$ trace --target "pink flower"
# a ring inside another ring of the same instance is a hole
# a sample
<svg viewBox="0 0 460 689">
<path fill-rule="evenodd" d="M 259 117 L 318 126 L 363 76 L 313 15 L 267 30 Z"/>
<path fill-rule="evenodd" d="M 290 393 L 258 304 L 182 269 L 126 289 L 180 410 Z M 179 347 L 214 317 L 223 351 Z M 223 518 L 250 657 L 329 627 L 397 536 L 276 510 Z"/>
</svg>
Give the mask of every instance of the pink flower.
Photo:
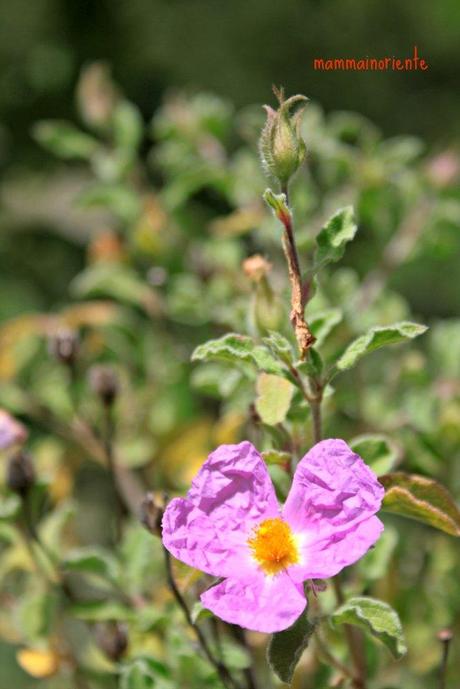
<svg viewBox="0 0 460 689">
<path fill-rule="evenodd" d="M 0 409 L 0 450 L 8 449 L 15 444 L 22 443 L 27 439 L 27 431 L 25 427 L 13 417 L 4 409 Z"/>
<path fill-rule="evenodd" d="M 189 565 L 224 580 L 202 594 L 201 601 L 205 607 L 224 620 L 252 630 L 269 633 L 280 631 L 292 625 L 307 605 L 302 581 L 329 578 L 362 557 L 380 536 L 384 526 L 375 514 L 380 508 L 384 490 L 374 474 L 343 440 L 330 440 L 317 443 L 298 464 L 290 492 L 283 508 L 279 507 L 273 486 L 263 459 L 251 443 L 246 441 L 236 445 L 222 445 L 210 455 L 194 480 L 186 498 L 176 498 L 169 503 L 163 518 L 163 543 L 172 555 Z"/>
</svg>

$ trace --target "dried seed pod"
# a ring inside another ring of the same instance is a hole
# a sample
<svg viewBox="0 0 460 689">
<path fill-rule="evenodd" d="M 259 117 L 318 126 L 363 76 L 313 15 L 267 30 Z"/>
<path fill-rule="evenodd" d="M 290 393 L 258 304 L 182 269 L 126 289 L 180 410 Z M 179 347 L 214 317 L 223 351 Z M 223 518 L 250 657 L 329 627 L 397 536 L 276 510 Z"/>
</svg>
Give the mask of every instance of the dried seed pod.
<svg viewBox="0 0 460 689">
<path fill-rule="evenodd" d="M 10 457 L 8 462 L 6 476 L 6 482 L 9 488 L 18 494 L 22 497 L 25 497 L 34 484 L 36 479 L 35 472 L 31 456 L 27 453 L 23 451 L 19 451 Z"/>
<path fill-rule="evenodd" d="M 62 363 L 70 366 L 74 364 L 78 356 L 80 345 L 80 340 L 78 332 L 69 328 L 61 328 L 53 335 L 50 338 L 48 346 L 50 354 L 57 360 Z"/>
</svg>

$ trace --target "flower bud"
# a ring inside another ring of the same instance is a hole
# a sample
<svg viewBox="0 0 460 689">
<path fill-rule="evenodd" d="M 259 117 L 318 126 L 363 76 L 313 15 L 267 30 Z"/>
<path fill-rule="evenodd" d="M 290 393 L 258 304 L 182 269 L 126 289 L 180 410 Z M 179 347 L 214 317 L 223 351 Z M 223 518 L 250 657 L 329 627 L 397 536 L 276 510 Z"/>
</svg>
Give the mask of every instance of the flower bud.
<svg viewBox="0 0 460 689">
<path fill-rule="evenodd" d="M 118 92 L 112 81 L 109 67 L 104 62 L 96 62 L 91 64 L 83 69 L 77 87 L 77 98 L 78 104 L 82 117 L 89 126 L 98 127 L 105 127 L 109 122 L 119 98 Z"/>
<path fill-rule="evenodd" d="M 152 492 L 146 493 L 146 495 L 141 504 L 140 511 L 140 520 L 146 529 L 153 534 L 161 537 L 161 523 L 164 509 L 164 505 L 158 500 Z"/>
<path fill-rule="evenodd" d="M 118 662 L 122 658 L 126 651 L 128 646 L 128 638 L 126 625 L 119 622 L 114 621 L 112 622 L 100 623 L 96 625 L 95 632 L 96 643 L 109 659 L 114 662 Z"/>
<path fill-rule="evenodd" d="M 78 357 L 80 342 L 78 333 L 70 328 L 61 328 L 50 338 L 48 347 L 50 354 L 60 362 L 67 365 L 73 365 Z"/>
<path fill-rule="evenodd" d="M 17 493 L 22 497 L 26 496 L 30 489 L 35 484 L 35 472 L 31 457 L 27 452 L 20 451 L 10 457 L 7 467 L 6 483 L 11 490 Z"/>
<path fill-rule="evenodd" d="M 254 254 L 244 260 L 242 265 L 244 273 L 251 282 L 258 283 L 265 277 L 266 277 L 272 268 L 272 264 L 262 256 L 259 254 Z"/>
<path fill-rule="evenodd" d="M 264 106 L 267 114 L 267 120 L 262 132 L 259 144 L 260 153 L 263 166 L 267 174 L 278 179 L 282 187 L 286 185 L 291 177 L 297 170 L 305 159 L 306 151 L 305 144 L 299 133 L 301 116 L 308 99 L 301 95 L 295 95 L 285 101 L 283 88 L 279 90 L 274 88 L 274 92 L 279 101 L 279 107 L 277 111 L 273 110 L 270 106 Z"/>
<path fill-rule="evenodd" d="M 118 377 L 115 371 L 111 366 L 100 364 L 92 367 L 89 372 L 89 377 L 90 385 L 94 393 L 99 396 L 105 406 L 110 407 L 114 402 L 118 393 L 119 387 Z"/>
</svg>

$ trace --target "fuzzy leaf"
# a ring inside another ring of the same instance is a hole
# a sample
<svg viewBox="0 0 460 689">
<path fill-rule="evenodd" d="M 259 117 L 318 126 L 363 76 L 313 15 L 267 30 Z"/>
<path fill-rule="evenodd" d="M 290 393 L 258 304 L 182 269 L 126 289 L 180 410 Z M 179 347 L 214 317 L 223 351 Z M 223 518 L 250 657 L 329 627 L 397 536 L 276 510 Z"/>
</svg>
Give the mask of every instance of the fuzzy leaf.
<svg viewBox="0 0 460 689">
<path fill-rule="evenodd" d="M 255 403 L 256 409 L 263 423 L 270 425 L 274 425 L 284 422 L 289 409 L 295 387 L 287 379 L 274 375 L 265 373 L 261 373 L 258 378 L 257 383 L 257 390 L 258 396 Z"/>
<path fill-rule="evenodd" d="M 389 472 L 394 466 L 398 458 L 398 451 L 392 442 L 383 435 L 375 434 L 364 434 L 353 439 L 350 443 L 351 448 L 365 461 L 378 476 Z"/>
<path fill-rule="evenodd" d="M 303 652 L 307 647 L 315 628 L 315 624 L 309 621 L 306 615 L 302 614 L 292 626 L 287 629 L 272 635 L 267 652 L 267 656 L 270 666 L 279 679 L 285 683 L 290 684 L 297 664 Z"/>
<path fill-rule="evenodd" d="M 385 511 L 395 513 L 424 523 L 454 536 L 460 536 L 460 510 L 449 492 L 445 487 L 434 480 L 423 476 L 398 472 L 382 475 L 379 480 L 385 488 L 385 495 L 382 507 Z"/>
<path fill-rule="evenodd" d="M 131 609 L 116 601 L 103 601 L 94 600 L 75 603 L 70 607 L 70 613 L 75 617 L 79 619 L 91 622 L 112 621 L 110 620 L 118 621 L 131 620 L 135 614 Z"/>
<path fill-rule="evenodd" d="M 395 658 L 401 658 L 407 651 L 401 623 L 397 612 L 389 605 L 382 601 L 368 597 L 358 596 L 349 599 L 333 613 L 332 620 L 334 624 L 352 624 L 362 628 L 384 643 Z"/>
<path fill-rule="evenodd" d="M 337 362 L 336 367 L 338 371 L 343 371 L 350 368 L 363 356 L 379 348 L 387 345 L 399 343 L 416 337 L 422 334 L 427 330 L 426 326 L 410 322 L 400 322 L 388 326 L 376 327 L 372 328 L 365 334 L 359 337 L 350 344 Z"/>
<path fill-rule="evenodd" d="M 337 308 L 333 308 L 327 309 L 312 314 L 308 319 L 311 330 L 316 339 L 316 347 L 319 347 L 326 339 L 334 327 L 341 322 L 343 315 L 341 310 Z"/>
<path fill-rule="evenodd" d="M 142 659 L 137 659 L 122 669 L 120 680 L 120 689 L 152 689 L 155 685 L 155 678 L 146 662 Z"/>
<path fill-rule="evenodd" d="M 314 260 L 314 270 L 316 271 L 328 264 L 332 262 L 336 262 L 341 259 L 344 253 L 346 244 L 354 238 L 357 230 L 357 226 L 355 221 L 353 208 L 350 205 L 337 211 L 329 220 L 319 233 L 316 238 L 317 247 Z"/>
<path fill-rule="evenodd" d="M 220 338 L 209 341 L 198 346 L 194 351 L 192 355 L 192 361 L 209 360 L 221 360 L 233 362 L 243 361 L 254 363 L 259 370 L 274 374 L 283 372 L 283 368 L 264 346 L 256 345 L 250 337 L 234 333 L 230 333 Z"/>
</svg>

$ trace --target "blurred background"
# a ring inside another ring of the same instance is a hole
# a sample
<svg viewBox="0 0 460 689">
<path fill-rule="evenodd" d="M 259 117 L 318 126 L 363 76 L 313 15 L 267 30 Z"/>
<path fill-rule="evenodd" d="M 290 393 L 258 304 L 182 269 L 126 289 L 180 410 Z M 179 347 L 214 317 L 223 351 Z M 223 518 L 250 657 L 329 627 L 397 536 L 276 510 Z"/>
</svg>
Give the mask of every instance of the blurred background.
<svg viewBox="0 0 460 689">
<path fill-rule="evenodd" d="M 460 97 L 458 86 L 460 8 L 456 0 L 381 3 L 376 1 L 357 3 L 352 0 L 306 1 L 235 0 L 227 3 L 214 0 L 176 0 L 84 1 L 77 3 L 66 0 L 0 2 L 0 170 L 7 186 L 2 195 L 2 206 L 16 208 L 11 186 L 53 164 L 30 136 L 32 124 L 40 118 L 72 118 L 75 111 L 74 89 L 82 66 L 95 60 L 106 60 L 126 96 L 138 105 L 146 121 L 160 104 L 163 95 L 172 89 L 205 90 L 228 99 L 237 107 L 271 100 L 271 83 L 283 83 L 288 92 L 303 92 L 326 110 L 355 110 L 370 118 L 388 136 L 405 134 L 420 135 L 428 148 L 434 151 L 457 144 L 460 133 Z M 55 239 L 48 238 L 46 245 L 32 241 L 34 251 L 55 252 L 55 270 L 65 271 L 58 276 L 27 265 L 25 256 L 15 256 L 15 247 L 2 236 L 2 280 L 19 279 L 14 303 L 1 305 L 0 311 L 8 313 L 26 306 L 28 300 L 52 304 L 64 279 L 78 268 L 79 252 L 66 252 L 65 260 Z M 411 56 L 414 44 L 430 66 L 426 72 L 316 72 L 311 68 L 314 57 Z M 16 224 L 32 226 L 38 220 L 24 207 Z M 26 294 L 24 270 L 34 282 L 35 297 Z M 449 311 L 449 305 L 438 303 L 433 308 Z M 48 259 L 40 254 L 44 268 Z M 9 270 L 14 259 L 14 277 Z"/>
<path fill-rule="evenodd" d="M 182 493 L 210 450 L 218 444 L 248 438 L 275 457 L 270 469 L 281 498 L 290 482 L 280 458 L 312 445 L 308 407 L 294 395 L 283 420 L 298 448 L 290 447 L 280 423 L 265 423 L 254 410 L 258 372 L 247 362 L 189 361 L 194 347 L 231 330 L 258 338 L 277 328 L 290 340 L 286 271 L 277 224 L 260 199 L 268 181 L 261 172 L 256 144 L 264 120 L 263 103 L 274 105 L 273 83 L 310 97 L 301 126 L 309 158 L 291 186 L 300 256 L 305 267 L 314 251 L 315 235 L 339 206 L 354 205 L 360 229 L 341 263 L 325 270 L 307 312 L 326 366 L 335 360 L 351 340 L 373 326 L 409 319 L 429 324 L 429 332 L 414 343 L 376 353 L 339 378 L 325 404 L 325 435 L 349 439 L 379 474 L 396 468 L 436 478 L 460 498 L 460 195 L 459 184 L 460 94 L 458 86 L 460 11 L 458 0 L 359 3 L 354 0 L 79 0 L 0 0 L 0 406 L 24 425 L 18 439 L 31 452 L 39 479 L 34 507 L 39 535 L 68 574 L 80 605 L 72 614 L 41 579 L 21 537 L 18 499 L 0 479 L 0 687 L 77 687 L 82 671 L 91 689 L 138 686 L 122 679 L 141 665 L 149 679 L 140 687 L 218 689 L 216 677 L 194 651 L 165 583 L 161 548 L 133 517 L 123 513 L 123 527 L 114 538 L 117 502 L 101 442 L 106 422 L 94 365 L 110 366 L 117 383 L 114 417 L 117 462 L 146 488 Z M 456 651 L 448 679 L 457 686 L 460 628 L 458 541 L 428 526 L 385 515 L 386 534 L 379 547 L 346 577 L 347 593 L 369 593 L 390 602 L 400 613 L 411 652 L 399 665 L 376 652 L 372 641 L 365 647 L 376 687 L 436 688 L 440 649 L 435 633 L 445 625 L 456 631 Z M 430 69 L 416 72 L 314 72 L 313 58 L 411 57 L 414 44 Z M 126 621 L 129 643 L 113 662 L 97 639 L 94 626 L 113 622 Z M 312 689 L 333 680 L 313 654 L 306 654 L 294 688 Z M 74 362 L 63 359 L 55 336 L 69 327 L 77 338 Z M 194 601 L 204 583 L 180 568 L 177 573 L 183 592 Z M 264 638 L 250 636 L 253 658 L 264 678 Z M 236 672 L 252 661 L 235 643 L 228 652 Z M 264 255 L 261 272 L 242 262 L 254 253 Z M 79 643 L 64 644 L 60 610 L 68 632 Z M 330 590 L 323 595 L 325 610 L 335 606 Z M 343 651 L 339 636 L 331 633 L 339 654 Z M 0 448 L 5 464 L 11 449 Z"/>
</svg>

